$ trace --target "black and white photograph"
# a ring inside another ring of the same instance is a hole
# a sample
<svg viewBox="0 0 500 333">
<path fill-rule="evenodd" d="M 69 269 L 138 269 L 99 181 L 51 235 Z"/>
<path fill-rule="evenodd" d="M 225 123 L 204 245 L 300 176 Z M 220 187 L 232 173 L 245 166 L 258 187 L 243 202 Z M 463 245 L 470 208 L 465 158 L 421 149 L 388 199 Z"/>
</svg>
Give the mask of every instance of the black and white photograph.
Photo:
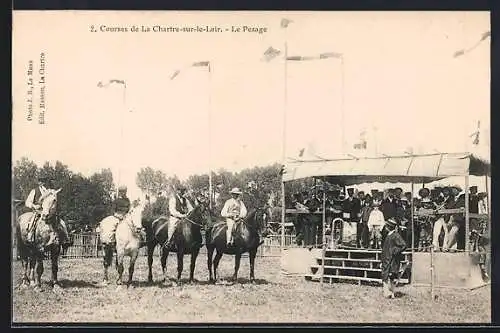
<svg viewBox="0 0 500 333">
<path fill-rule="evenodd" d="M 11 280 L 12 324 L 109 324 L 152 323 L 166 327 L 178 324 L 419 324 L 491 324 L 491 304 L 490 13 L 483 11 L 89 11 L 12 10 L 12 109 Z"/>
</svg>

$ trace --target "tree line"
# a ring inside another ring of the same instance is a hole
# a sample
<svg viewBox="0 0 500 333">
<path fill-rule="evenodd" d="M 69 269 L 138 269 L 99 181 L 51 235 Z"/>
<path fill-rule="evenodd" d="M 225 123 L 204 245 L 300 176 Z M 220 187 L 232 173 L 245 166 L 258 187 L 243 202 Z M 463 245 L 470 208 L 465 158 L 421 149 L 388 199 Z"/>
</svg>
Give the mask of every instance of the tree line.
<svg viewBox="0 0 500 333">
<path fill-rule="evenodd" d="M 34 162 L 25 157 L 17 161 L 13 168 L 13 195 L 15 199 L 25 200 L 31 190 L 37 186 L 37 179 L 39 175 L 49 176 L 52 181 L 51 186 L 56 189 L 61 188 L 58 203 L 58 210 L 60 217 L 70 225 L 70 229 L 82 230 L 88 227 L 93 228 L 105 217 L 112 214 L 112 203 L 116 189 L 111 169 L 103 169 L 87 177 L 79 173 L 70 170 L 68 166 L 59 161 L 52 165 L 47 162 L 40 167 Z M 281 207 L 281 179 L 282 167 L 279 163 L 267 166 L 261 166 L 245 169 L 239 172 L 233 172 L 222 169 L 212 173 L 212 181 L 214 193 L 214 212 L 220 212 L 224 203 L 230 196 L 230 190 L 234 187 L 238 187 L 244 192 L 242 197 L 248 209 L 260 207 Z M 153 219 L 167 212 L 167 200 L 165 196 L 159 197 L 159 193 L 163 192 L 168 195 L 176 185 L 182 184 L 186 186 L 191 195 L 200 195 L 208 197 L 208 191 L 209 177 L 208 173 L 192 175 L 182 182 L 176 175 L 167 175 L 162 171 L 148 167 L 140 169 L 136 176 L 136 184 L 143 193 L 151 198 L 150 203 L 146 206 L 145 219 Z M 289 193 L 310 186 L 310 179 L 298 183 L 287 185 Z M 18 213 L 26 211 L 23 205 L 18 205 Z M 273 219 L 279 220 L 281 216 L 277 216 Z"/>
</svg>

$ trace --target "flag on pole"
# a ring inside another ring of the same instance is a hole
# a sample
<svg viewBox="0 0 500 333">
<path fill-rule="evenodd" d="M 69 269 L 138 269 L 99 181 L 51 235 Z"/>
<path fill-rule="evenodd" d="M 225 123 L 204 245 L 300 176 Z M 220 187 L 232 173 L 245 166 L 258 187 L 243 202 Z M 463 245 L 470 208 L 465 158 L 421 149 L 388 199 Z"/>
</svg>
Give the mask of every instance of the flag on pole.
<svg viewBox="0 0 500 333">
<path fill-rule="evenodd" d="M 263 56 L 263 60 L 268 62 L 275 58 L 281 54 L 281 51 L 270 46 L 264 53 Z"/>
<path fill-rule="evenodd" d="M 478 145 L 479 145 L 480 126 L 480 121 L 478 121 L 477 128 L 477 130 L 468 137 L 474 137 L 473 143 L 472 144 L 477 146 Z"/>
<path fill-rule="evenodd" d="M 293 21 L 289 19 L 285 18 L 284 17 L 281 21 L 281 28 L 287 28 L 290 23 L 293 23 Z"/>
<path fill-rule="evenodd" d="M 288 62 L 289 61 L 302 61 L 319 60 L 333 58 L 341 58 L 342 54 L 341 53 L 331 52 L 325 52 L 327 53 L 322 53 L 318 55 L 308 56 L 291 56 L 287 57 Z"/>
<path fill-rule="evenodd" d="M 482 34 L 481 41 L 483 41 L 489 37 L 491 36 L 491 31 L 486 31 L 486 32 Z"/>
<path fill-rule="evenodd" d="M 106 87 L 113 83 L 126 85 L 126 82 L 123 80 L 116 79 L 112 79 L 105 83 L 102 82 L 104 81 L 99 81 L 97 85 L 100 88 Z"/>
<path fill-rule="evenodd" d="M 189 66 L 187 67 L 208 67 L 208 68 L 210 72 L 210 61 L 198 61 L 200 62 L 195 62 L 193 63 Z M 180 74 L 181 70 L 179 69 L 180 70 L 175 70 L 170 77 L 170 80 L 172 80 Z"/>
<path fill-rule="evenodd" d="M 360 135 L 359 142 L 353 145 L 354 150 L 355 149 L 366 150 L 367 148 L 367 143 L 365 137 L 366 131 L 364 130 L 360 132 Z"/>
<path fill-rule="evenodd" d="M 303 157 L 305 150 L 305 148 L 303 148 L 299 150 L 299 155 L 297 156 L 302 157 Z"/>
</svg>

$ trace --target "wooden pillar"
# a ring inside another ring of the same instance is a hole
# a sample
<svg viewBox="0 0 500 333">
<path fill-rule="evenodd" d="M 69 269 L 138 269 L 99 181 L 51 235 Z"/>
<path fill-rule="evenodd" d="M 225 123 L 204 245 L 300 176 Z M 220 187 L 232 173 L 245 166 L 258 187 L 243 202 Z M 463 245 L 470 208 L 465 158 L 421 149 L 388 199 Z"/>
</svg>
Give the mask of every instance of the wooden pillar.
<svg viewBox="0 0 500 333">
<path fill-rule="evenodd" d="M 469 209 L 469 177 L 468 173 L 465 177 L 465 251 L 467 255 L 469 255 L 470 249 L 470 234 L 469 236 L 470 230 L 470 225 L 469 214 L 470 216 Z"/>
<path fill-rule="evenodd" d="M 281 185 L 281 189 L 282 201 L 281 206 L 282 204 L 281 224 L 282 228 L 281 229 L 281 239 L 280 246 L 282 252 L 284 250 L 285 242 L 285 215 L 286 211 L 285 202 L 285 183 L 282 179 Z"/>
<path fill-rule="evenodd" d="M 414 183 L 412 180 L 411 185 L 411 200 L 410 204 L 411 214 L 411 231 L 412 229 L 411 238 L 411 259 L 413 263 L 414 257 L 415 239 L 414 234 L 415 236 L 414 214 L 414 208 L 415 210 L 414 203 L 413 195 L 414 191 Z M 411 265 L 413 271 L 414 264 Z M 413 277 L 413 273 L 412 271 L 412 275 Z"/>
<path fill-rule="evenodd" d="M 322 253 L 321 270 L 320 283 L 323 284 L 324 274 L 324 267 L 326 247 L 326 231 L 325 233 L 326 225 L 326 193 L 323 187 L 323 192 L 322 213 Z"/>
</svg>

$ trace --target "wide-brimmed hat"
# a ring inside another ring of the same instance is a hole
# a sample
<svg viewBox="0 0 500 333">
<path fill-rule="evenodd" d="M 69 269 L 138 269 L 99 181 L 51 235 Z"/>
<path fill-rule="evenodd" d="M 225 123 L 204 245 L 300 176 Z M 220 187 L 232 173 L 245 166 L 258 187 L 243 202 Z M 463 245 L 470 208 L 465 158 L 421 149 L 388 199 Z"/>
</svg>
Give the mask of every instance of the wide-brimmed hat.
<svg viewBox="0 0 500 333">
<path fill-rule="evenodd" d="M 386 222 L 386 226 L 389 228 L 395 228 L 398 224 L 397 220 L 393 218 L 389 218 Z"/>
<path fill-rule="evenodd" d="M 403 189 L 399 187 L 398 187 L 394 189 L 394 192 L 397 194 L 401 194 L 403 193 Z"/>
<path fill-rule="evenodd" d="M 425 198 L 429 196 L 430 194 L 430 192 L 428 188 L 423 188 L 421 189 L 420 189 L 418 193 L 420 197 Z"/>
<path fill-rule="evenodd" d="M 123 185 L 121 186 L 119 186 L 118 189 L 119 192 L 125 192 L 127 191 L 127 187 Z"/>
<path fill-rule="evenodd" d="M 239 194 L 241 195 L 242 193 L 240 189 L 236 187 L 234 188 L 229 192 L 232 194 Z"/>
<path fill-rule="evenodd" d="M 452 186 L 451 188 L 450 186 L 450 190 L 452 194 L 456 196 L 457 195 L 462 192 L 462 189 L 458 186 Z"/>
</svg>

